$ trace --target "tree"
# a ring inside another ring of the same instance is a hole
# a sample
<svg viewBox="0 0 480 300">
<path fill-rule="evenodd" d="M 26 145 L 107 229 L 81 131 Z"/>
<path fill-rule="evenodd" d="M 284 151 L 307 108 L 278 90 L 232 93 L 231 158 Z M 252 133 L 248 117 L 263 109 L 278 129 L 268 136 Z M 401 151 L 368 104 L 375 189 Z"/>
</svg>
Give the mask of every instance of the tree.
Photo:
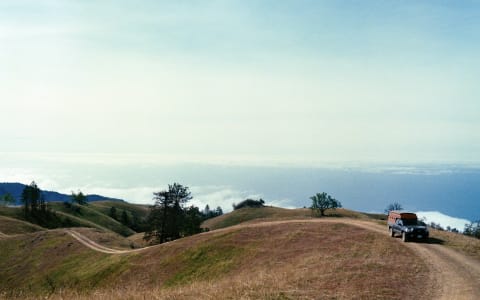
<svg viewBox="0 0 480 300">
<path fill-rule="evenodd" d="M 72 203 L 76 203 L 80 205 L 86 205 L 87 203 L 87 198 L 80 190 L 76 195 L 72 190 L 71 201 Z"/>
<path fill-rule="evenodd" d="M 204 209 L 203 213 L 207 219 L 211 217 L 211 211 L 209 205 L 207 204 Z"/>
<path fill-rule="evenodd" d="M 473 222 L 472 222 L 469 224 L 465 224 L 464 235 L 475 237 L 479 239 L 480 239 L 480 220 L 477 221 Z"/>
<path fill-rule="evenodd" d="M 190 235 L 196 234 L 201 232 L 201 228 L 200 226 L 202 222 L 204 219 L 202 212 L 200 212 L 199 208 L 194 206 L 191 206 L 185 209 L 185 216 L 183 224 L 182 233 L 187 236 Z"/>
<path fill-rule="evenodd" d="M 397 202 L 395 202 L 390 204 L 389 204 L 385 210 L 386 215 L 387 214 L 391 211 L 396 211 L 403 210 L 403 208 L 401 204 Z"/>
<path fill-rule="evenodd" d="M 25 186 L 24 191 L 23 189 L 21 199 L 24 204 L 24 211 L 26 218 L 29 214 L 29 212 L 34 214 L 37 210 L 38 209 L 39 201 L 41 197 L 41 191 L 35 182 L 36 181 L 32 181 L 30 185 Z"/>
<path fill-rule="evenodd" d="M 218 216 L 223 215 L 223 211 L 221 207 L 219 206 L 218 206 L 215 211 L 215 215 Z"/>
<path fill-rule="evenodd" d="M 121 216 L 121 223 L 128 227 L 129 225 L 130 227 L 130 219 L 126 211 L 124 210 L 123 209 Z"/>
<path fill-rule="evenodd" d="M 263 207 L 265 202 L 264 201 L 264 200 L 260 198 L 259 200 L 249 199 L 247 199 L 243 201 L 238 204 L 233 204 L 233 209 L 235 210 L 240 209 L 246 207 L 250 207 L 254 208 Z"/>
<path fill-rule="evenodd" d="M 319 193 L 309 198 L 312 200 L 312 204 L 310 208 L 315 213 L 318 215 L 319 212 L 321 216 L 325 216 L 324 215 L 325 210 L 329 209 L 333 209 L 340 208 L 342 207 L 340 202 L 329 195 L 327 193 L 323 192 L 324 193 Z"/>
<path fill-rule="evenodd" d="M 110 209 L 109 214 L 110 217 L 116 220 L 117 219 L 117 215 L 116 208 L 112 206 Z"/>
<path fill-rule="evenodd" d="M 150 224 L 150 229 L 146 231 L 145 238 L 147 240 L 154 238 L 160 243 L 167 241 L 167 239 L 175 239 L 180 237 L 182 220 L 184 216 L 183 205 L 193 198 L 192 197 L 189 188 L 177 183 L 168 186 L 168 190 L 164 190 L 159 192 L 155 192 L 153 198 L 156 202 L 151 209 L 148 219 L 148 223 Z"/>
<path fill-rule="evenodd" d="M 6 206 L 11 205 L 15 203 L 15 198 L 10 193 L 6 193 L 0 197 L 0 203 Z"/>
</svg>

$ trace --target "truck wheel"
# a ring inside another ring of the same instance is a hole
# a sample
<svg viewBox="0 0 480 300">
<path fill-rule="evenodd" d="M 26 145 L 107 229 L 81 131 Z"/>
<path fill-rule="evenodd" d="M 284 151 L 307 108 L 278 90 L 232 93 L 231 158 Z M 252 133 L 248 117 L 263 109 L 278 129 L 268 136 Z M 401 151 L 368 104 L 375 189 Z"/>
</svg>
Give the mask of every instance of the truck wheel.
<svg viewBox="0 0 480 300">
<path fill-rule="evenodd" d="M 403 242 L 407 242 L 407 236 L 405 232 L 402 232 L 402 240 Z"/>
<path fill-rule="evenodd" d="M 394 237 L 393 227 L 392 229 L 390 226 L 389 231 L 389 233 L 390 237 Z"/>
</svg>

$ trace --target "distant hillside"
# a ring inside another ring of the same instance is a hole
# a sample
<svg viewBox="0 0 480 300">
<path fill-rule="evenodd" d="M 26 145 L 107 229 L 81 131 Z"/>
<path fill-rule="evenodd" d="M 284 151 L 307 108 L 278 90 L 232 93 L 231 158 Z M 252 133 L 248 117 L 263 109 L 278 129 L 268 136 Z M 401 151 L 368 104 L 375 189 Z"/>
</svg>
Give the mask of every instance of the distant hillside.
<svg viewBox="0 0 480 300">
<path fill-rule="evenodd" d="M 31 218 L 26 218 L 21 207 L 10 207 L 0 206 L 0 217 L 4 216 L 22 221 L 26 221 L 41 225 L 48 228 L 77 227 L 87 227 L 101 229 L 101 230 L 114 232 L 123 236 L 130 236 L 140 231 L 144 231 L 143 224 L 149 212 L 148 206 L 128 203 L 123 201 L 96 201 L 84 206 L 73 204 L 66 205 L 60 202 L 51 202 L 48 206 L 49 210 L 54 214 L 54 217 L 49 219 L 49 222 L 43 223 Z M 124 210 L 127 214 L 128 220 L 127 224 L 122 224 L 121 215 Z M 110 214 L 110 210 L 113 206 L 118 213 L 114 217 Z M 1 227 L 2 223 L 0 221 L 0 231 L 2 231 Z"/>
<path fill-rule="evenodd" d="M 19 183 L 0 183 L 0 197 L 8 193 L 12 195 L 15 199 L 15 205 L 21 205 L 21 198 L 22 192 L 26 185 Z M 48 191 L 42 190 L 42 194 L 47 202 L 61 202 L 70 201 L 71 195 L 64 194 L 53 191 Z M 98 201 L 103 201 L 107 200 L 112 201 L 123 201 L 125 200 L 112 198 L 94 194 L 90 194 L 92 195 L 87 195 L 87 201 L 91 202 Z"/>
<path fill-rule="evenodd" d="M 240 224 L 245 222 L 257 220 L 283 220 L 288 219 L 311 218 L 311 210 L 306 208 L 292 209 L 264 206 L 266 207 L 247 207 L 235 210 L 231 212 L 205 221 L 202 225 L 202 227 L 212 230 L 223 228 Z M 330 210 L 326 212 L 326 216 L 346 217 L 364 219 L 380 219 L 381 215 L 366 214 L 345 209 L 337 209 L 336 211 Z"/>
</svg>

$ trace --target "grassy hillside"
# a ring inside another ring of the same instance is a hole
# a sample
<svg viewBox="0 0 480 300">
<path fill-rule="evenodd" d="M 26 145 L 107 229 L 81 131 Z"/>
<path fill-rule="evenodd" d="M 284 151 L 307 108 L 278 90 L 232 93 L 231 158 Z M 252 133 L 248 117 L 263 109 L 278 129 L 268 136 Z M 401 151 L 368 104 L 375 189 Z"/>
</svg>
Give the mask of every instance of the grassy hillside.
<svg viewBox="0 0 480 300">
<path fill-rule="evenodd" d="M 61 288 L 72 288 L 79 291 L 88 290 L 92 287 L 104 286 L 112 278 L 129 268 L 128 260 L 130 256 L 126 255 L 120 256 L 114 256 L 92 251 L 77 242 L 65 232 L 59 230 L 55 231 L 47 231 L 23 235 L 0 241 L 0 247 L 2 251 L 0 258 L 0 288 L 4 296 L 18 296 L 22 298 L 24 294 L 36 295 L 54 292 Z"/>
<path fill-rule="evenodd" d="M 16 219 L 10 217 L 0 216 L 0 232 L 4 233 L 5 234 L 20 234 L 41 231 L 46 229 L 36 225 L 32 224 L 28 222 Z"/>
<path fill-rule="evenodd" d="M 109 215 L 111 207 L 115 207 L 119 215 L 124 209 L 130 216 L 136 215 L 141 218 L 145 218 L 149 212 L 149 206 L 145 205 L 128 203 L 129 202 L 115 201 L 98 201 L 89 203 L 89 207 L 98 211 L 106 215 Z"/>
<path fill-rule="evenodd" d="M 245 208 L 239 209 L 212 219 L 206 220 L 202 225 L 202 227 L 212 230 L 223 228 L 236 225 L 249 221 L 276 220 L 280 220 L 310 218 L 312 217 L 312 213 L 310 209 L 303 208 L 297 209 L 288 209 L 276 207 L 267 207 L 251 208 Z M 345 209 L 339 209 L 335 210 L 326 210 L 326 216 L 345 217 L 366 219 L 370 217 L 365 214 Z"/>
<path fill-rule="evenodd" d="M 397 242 L 387 236 L 344 224 L 316 224 L 301 221 L 297 223 L 279 223 L 251 228 L 242 226 L 197 235 L 129 254 L 113 255 L 98 253 L 86 248 L 71 237 L 60 231 L 34 233 L 6 240 L 0 240 L 0 249 L 6 249 L 0 258 L 0 296 L 39 296 L 53 293 L 57 297 L 69 298 L 78 297 L 104 299 L 127 298 L 203 298 L 234 299 L 243 298 L 268 299 L 325 298 L 349 298 L 378 299 L 423 298 L 423 285 L 426 277 L 424 264 L 409 248 L 399 247 Z M 399 279 L 399 274 L 410 274 Z M 402 262 L 408 260 L 408 265 Z"/>
<path fill-rule="evenodd" d="M 77 217 L 71 214 L 65 213 L 61 211 L 52 211 L 52 216 L 51 214 L 50 219 L 45 226 L 49 228 L 70 227 L 90 227 L 103 229 L 103 227 L 86 219 L 80 218 L 82 217 Z M 28 223 L 35 226 L 39 226 L 34 224 L 37 220 L 33 218 L 27 218 L 25 217 L 23 209 L 19 207 L 0 207 L 0 216 L 8 217 Z"/>
<path fill-rule="evenodd" d="M 67 207 L 62 203 L 51 203 L 50 206 L 53 210 L 67 214 L 90 222 L 100 226 L 93 226 L 91 225 L 86 227 L 105 228 L 122 235 L 127 236 L 131 235 L 135 233 L 132 229 L 129 228 L 105 214 L 100 212 L 96 209 L 90 205 L 83 206 L 73 205 L 71 208 Z"/>
<path fill-rule="evenodd" d="M 128 217 L 131 222 L 130 224 L 134 229 L 133 222 L 137 221 L 137 227 L 140 227 L 141 221 L 146 218 L 149 212 L 148 206 L 144 205 L 131 204 L 123 201 L 97 201 L 85 206 L 72 205 L 71 207 L 67 207 L 62 203 L 56 202 L 47 203 L 49 208 L 54 214 L 45 225 L 34 218 L 26 219 L 23 210 L 19 207 L 0 207 L 0 216 L 12 218 L 23 221 L 27 221 L 33 223 L 42 224 L 49 228 L 72 227 L 89 227 L 104 230 L 109 230 L 124 236 L 132 235 L 136 233 L 133 229 L 124 225 L 118 221 L 123 211 L 127 213 Z M 117 210 L 117 219 L 110 218 L 110 208 L 114 206 Z"/>
<path fill-rule="evenodd" d="M 475 238 L 455 233 L 433 229 L 430 228 L 430 236 L 435 242 L 439 243 L 470 256 L 480 260 L 480 240 Z"/>
<path fill-rule="evenodd" d="M 134 249 L 141 248 L 146 246 L 142 240 L 137 240 L 136 236 L 140 234 L 143 238 L 143 233 L 129 236 L 125 237 L 109 230 L 104 230 L 96 228 L 75 228 L 74 231 L 78 232 L 87 237 L 93 241 L 99 244 L 110 248 L 124 250 Z"/>
</svg>

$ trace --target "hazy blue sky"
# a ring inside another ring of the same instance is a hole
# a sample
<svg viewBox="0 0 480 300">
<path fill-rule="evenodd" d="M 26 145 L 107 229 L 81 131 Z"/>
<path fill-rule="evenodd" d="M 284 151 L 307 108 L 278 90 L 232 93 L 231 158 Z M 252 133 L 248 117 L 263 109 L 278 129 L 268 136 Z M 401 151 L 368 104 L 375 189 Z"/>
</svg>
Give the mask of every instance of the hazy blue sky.
<svg viewBox="0 0 480 300">
<path fill-rule="evenodd" d="M 158 155 L 172 161 L 193 160 L 205 162 L 220 160 L 285 162 L 303 164 L 327 161 L 480 162 L 480 1 L 135 1 L 1 0 L 0 5 L 0 152 L 126 153 Z"/>
</svg>

